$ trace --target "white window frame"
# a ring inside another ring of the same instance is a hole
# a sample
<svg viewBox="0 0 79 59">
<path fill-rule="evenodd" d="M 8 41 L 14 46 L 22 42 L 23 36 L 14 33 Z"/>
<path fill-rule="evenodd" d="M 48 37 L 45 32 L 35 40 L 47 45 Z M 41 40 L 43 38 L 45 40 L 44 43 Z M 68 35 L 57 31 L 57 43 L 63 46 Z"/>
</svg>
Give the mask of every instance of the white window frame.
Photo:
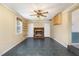
<svg viewBox="0 0 79 59">
<path fill-rule="evenodd" d="M 16 25 L 16 34 L 18 35 L 22 33 L 23 25 L 22 27 L 23 23 L 22 25 L 22 20 L 19 18 L 17 18 L 16 22 L 17 20 Z"/>
</svg>

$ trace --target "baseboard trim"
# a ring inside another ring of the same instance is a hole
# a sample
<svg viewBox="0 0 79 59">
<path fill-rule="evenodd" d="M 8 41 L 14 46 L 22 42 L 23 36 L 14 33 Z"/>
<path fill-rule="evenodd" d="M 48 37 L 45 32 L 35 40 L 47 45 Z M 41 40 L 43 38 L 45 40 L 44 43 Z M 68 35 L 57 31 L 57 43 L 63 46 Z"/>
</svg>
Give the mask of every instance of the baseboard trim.
<svg viewBox="0 0 79 59">
<path fill-rule="evenodd" d="M 56 38 L 50 38 L 54 40 L 65 47 L 66 49 L 68 46 L 57 40 L 54 39 Z"/>
<path fill-rule="evenodd" d="M 16 42 L 18 43 L 13 44 L 13 46 L 12 46 L 2 53 L 0 55 L 1 57 L 3 55 L 10 50 L 19 44 L 25 40 L 24 38 L 23 40 Z"/>
<path fill-rule="evenodd" d="M 61 42 L 56 40 L 56 41 L 62 45 L 66 48 L 67 48 L 67 45 L 66 45 Z"/>
</svg>

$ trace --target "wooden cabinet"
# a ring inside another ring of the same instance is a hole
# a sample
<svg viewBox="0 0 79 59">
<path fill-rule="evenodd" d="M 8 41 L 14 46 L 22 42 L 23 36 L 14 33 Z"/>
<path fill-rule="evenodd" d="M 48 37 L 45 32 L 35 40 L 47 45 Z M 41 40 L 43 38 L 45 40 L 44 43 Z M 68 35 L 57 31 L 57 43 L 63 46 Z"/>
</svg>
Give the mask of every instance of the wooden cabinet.
<svg viewBox="0 0 79 59">
<path fill-rule="evenodd" d="M 61 14 L 57 14 L 53 19 L 54 20 L 52 20 L 54 25 L 60 25 L 62 23 Z"/>
</svg>

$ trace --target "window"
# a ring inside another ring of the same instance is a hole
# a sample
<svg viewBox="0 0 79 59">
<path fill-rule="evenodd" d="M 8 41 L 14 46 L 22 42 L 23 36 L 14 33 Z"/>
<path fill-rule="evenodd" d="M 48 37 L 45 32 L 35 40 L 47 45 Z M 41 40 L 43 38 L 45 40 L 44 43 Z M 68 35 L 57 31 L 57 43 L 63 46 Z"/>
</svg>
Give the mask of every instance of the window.
<svg viewBox="0 0 79 59">
<path fill-rule="evenodd" d="M 17 31 L 16 29 L 17 33 L 18 34 L 22 33 L 22 20 L 19 18 L 17 18 Z"/>
</svg>

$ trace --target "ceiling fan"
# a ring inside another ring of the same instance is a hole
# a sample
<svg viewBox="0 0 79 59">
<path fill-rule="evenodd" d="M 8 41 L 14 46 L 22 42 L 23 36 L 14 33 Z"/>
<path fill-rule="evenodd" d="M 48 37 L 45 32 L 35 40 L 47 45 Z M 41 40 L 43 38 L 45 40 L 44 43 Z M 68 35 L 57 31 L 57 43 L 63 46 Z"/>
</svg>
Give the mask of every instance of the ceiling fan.
<svg viewBox="0 0 79 59">
<path fill-rule="evenodd" d="M 49 11 L 45 12 L 42 10 L 34 10 L 35 14 L 31 15 L 32 16 L 37 16 L 38 18 L 42 16 L 43 17 L 48 17 L 45 15 L 49 13 L 47 12 Z"/>
</svg>

